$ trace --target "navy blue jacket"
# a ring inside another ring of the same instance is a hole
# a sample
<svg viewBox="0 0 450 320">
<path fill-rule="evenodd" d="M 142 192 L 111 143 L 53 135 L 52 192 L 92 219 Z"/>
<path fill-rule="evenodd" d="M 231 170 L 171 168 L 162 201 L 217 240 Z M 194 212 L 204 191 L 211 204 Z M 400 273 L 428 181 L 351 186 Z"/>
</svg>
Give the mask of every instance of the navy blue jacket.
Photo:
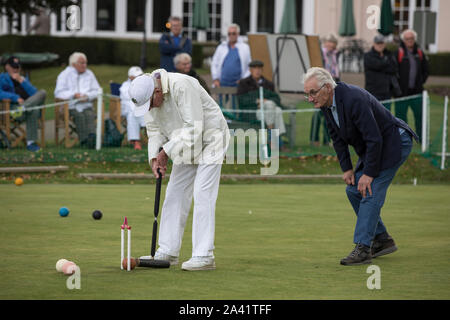
<svg viewBox="0 0 450 320">
<path fill-rule="evenodd" d="M 165 32 L 161 37 L 159 41 L 160 57 L 160 67 L 164 69 L 168 72 L 177 72 L 174 65 L 173 60 L 176 55 L 180 53 L 187 53 L 192 56 L 192 43 L 190 39 L 186 37 L 182 37 L 180 41 L 180 46 L 176 46 L 173 41 L 171 35 Z"/>
<path fill-rule="evenodd" d="M 363 169 L 363 174 L 373 177 L 377 177 L 380 171 L 393 167 L 401 160 L 401 140 L 398 127 L 407 130 L 418 142 L 418 137 L 410 127 L 403 121 L 395 117 L 373 96 L 365 90 L 358 87 L 340 82 L 335 89 L 335 97 L 339 122 L 339 128 L 334 120 L 330 107 L 321 107 L 324 114 L 329 132 L 343 172 L 353 169 L 348 146 L 352 146 L 359 157 L 355 172 Z"/>
</svg>

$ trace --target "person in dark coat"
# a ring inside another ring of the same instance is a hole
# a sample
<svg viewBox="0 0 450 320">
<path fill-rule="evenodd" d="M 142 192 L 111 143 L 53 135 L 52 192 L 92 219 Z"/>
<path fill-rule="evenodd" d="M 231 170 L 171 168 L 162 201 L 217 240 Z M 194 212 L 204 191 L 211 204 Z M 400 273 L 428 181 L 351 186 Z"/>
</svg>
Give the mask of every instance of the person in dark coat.
<svg viewBox="0 0 450 320">
<path fill-rule="evenodd" d="M 190 55 L 186 53 L 180 53 L 175 56 L 174 60 L 174 64 L 177 72 L 185 74 L 190 76 L 198 80 L 201 86 L 206 90 L 208 94 L 211 94 L 208 86 L 206 82 L 192 67 L 192 59 Z"/>
<path fill-rule="evenodd" d="M 424 88 L 423 86 L 429 75 L 429 68 L 428 59 L 423 51 L 416 42 L 417 38 L 417 33 L 413 30 L 408 29 L 402 32 L 401 37 L 402 41 L 399 48 L 395 54 L 399 67 L 399 82 L 403 97 L 413 95 L 422 94 Z M 395 116 L 407 122 L 407 116 L 408 108 L 411 107 L 414 115 L 416 133 L 421 137 L 422 135 L 422 97 L 421 97 L 411 99 L 397 102 L 395 108 Z"/>
<path fill-rule="evenodd" d="M 164 33 L 161 37 L 159 41 L 160 57 L 160 67 L 164 69 L 168 72 L 176 72 L 176 70 L 173 61 L 174 57 L 178 54 L 184 52 L 192 56 L 192 44 L 191 40 L 187 37 L 182 35 L 182 22 L 181 18 L 177 17 L 169 17 L 170 33 Z"/>
<path fill-rule="evenodd" d="M 320 108 L 323 112 L 343 174 L 343 179 L 347 185 L 346 194 L 357 216 L 353 241 L 356 245 L 353 251 L 345 258 L 339 262 L 343 265 L 354 265 L 371 263 L 371 258 L 391 253 L 397 250 L 396 244 L 388 232 L 380 216 L 381 209 L 384 205 L 387 191 L 397 171 L 410 154 L 412 147 L 412 138 L 418 140 L 417 134 L 403 121 L 395 117 L 373 96 L 365 90 L 358 87 L 340 82 L 336 84 L 329 72 L 322 68 L 310 68 L 304 76 L 304 90 L 308 97 L 308 101 L 314 104 L 314 108 Z M 354 171 L 349 146 L 353 147 L 359 158 Z"/>
<path fill-rule="evenodd" d="M 374 43 L 370 51 L 364 54 L 365 85 L 365 89 L 380 101 L 391 99 L 392 96 L 391 91 L 391 78 L 397 76 L 397 65 L 393 55 L 386 47 L 383 35 L 377 35 L 374 39 Z M 391 108 L 391 103 L 382 103 L 389 111 Z"/>
</svg>

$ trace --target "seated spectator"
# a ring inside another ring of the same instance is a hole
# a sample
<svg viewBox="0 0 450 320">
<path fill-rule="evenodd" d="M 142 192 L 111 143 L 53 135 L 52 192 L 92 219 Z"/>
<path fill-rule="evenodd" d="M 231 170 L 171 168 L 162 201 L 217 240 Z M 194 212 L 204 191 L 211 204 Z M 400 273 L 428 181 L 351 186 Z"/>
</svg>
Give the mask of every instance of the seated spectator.
<svg viewBox="0 0 450 320">
<path fill-rule="evenodd" d="M 182 34 L 182 19 L 174 16 L 169 18 L 170 33 L 164 33 L 161 37 L 159 41 L 160 59 L 160 67 L 164 69 L 169 72 L 176 72 L 173 60 L 176 55 L 180 53 L 185 53 L 192 54 L 192 43 L 190 39 Z"/>
<path fill-rule="evenodd" d="M 142 150 L 140 139 L 140 128 L 145 127 L 145 123 L 144 116 L 136 117 L 133 112 L 135 104 L 132 102 L 128 91 L 132 80 L 139 76 L 143 74 L 142 68 L 134 66 L 129 69 L 128 74 L 128 80 L 122 83 L 120 90 L 121 108 L 121 112 L 122 116 L 126 116 L 127 122 L 127 134 L 128 140 L 133 146 L 135 150 Z"/>
<path fill-rule="evenodd" d="M 177 72 L 185 74 L 190 76 L 198 80 L 201 86 L 210 94 L 210 91 L 206 82 L 202 77 L 200 77 L 192 67 L 192 60 L 190 55 L 186 53 L 181 53 L 177 55 L 176 55 L 174 59 L 174 64 L 177 71 Z"/>
<path fill-rule="evenodd" d="M 380 101 L 388 100 L 392 97 L 391 90 L 391 78 L 396 76 L 398 72 L 397 64 L 393 55 L 386 47 L 383 35 L 376 35 L 371 50 L 364 54 L 365 85 L 365 89 Z M 389 111 L 391 108 L 391 102 L 383 104 Z"/>
<path fill-rule="evenodd" d="M 264 100 L 263 104 L 264 112 L 264 120 L 268 129 L 279 129 L 280 138 L 286 131 L 282 111 L 280 107 L 281 103 L 279 95 L 275 91 L 274 84 L 270 81 L 264 78 L 262 74 L 264 65 L 262 61 L 254 60 L 249 64 L 250 72 L 250 76 L 241 80 L 239 83 L 237 93 L 239 101 L 239 107 L 243 109 L 259 109 L 256 113 L 256 119 L 260 121 L 262 118 L 262 112 L 260 109 L 259 88 L 264 87 Z M 248 114 L 243 114 L 242 120 L 255 120 Z M 280 148 L 281 146 L 281 138 L 280 140 Z"/>
<path fill-rule="evenodd" d="M 0 74 L 0 100 L 7 99 L 11 100 L 11 109 L 22 109 L 15 118 L 18 121 L 26 121 L 26 128 L 27 150 L 33 152 L 39 151 L 40 149 L 36 142 L 38 135 L 38 119 L 40 115 L 40 110 L 26 110 L 32 107 L 42 105 L 45 103 L 46 93 L 44 90 L 38 90 L 31 84 L 29 80 L 20 74 L 21 67 L 19 59 L 16 57 L 12 56 L 7 59 L 4 66 L 5 72 Z"/>
<path fill-rule="evenodd" d="M 81 99 L 77 101 L 70 101 L 69 106 L 70 117 L 73 117 L 76 127 L 76 131 L 80 141 L 81 145 L 90 148 L 95 148 L 96 140 L 96 123 L 95 121 L 96 115 L 93 108 L 93 102 L 97 97 L 100 87 L 96 78 L 93 72 L 87 68 L 87 58 L 84 53 L 76 52 L 69 57 L 69 66 L 58 75 L 54 94 L 55 98 L 66 100 Z"/>
</svg>

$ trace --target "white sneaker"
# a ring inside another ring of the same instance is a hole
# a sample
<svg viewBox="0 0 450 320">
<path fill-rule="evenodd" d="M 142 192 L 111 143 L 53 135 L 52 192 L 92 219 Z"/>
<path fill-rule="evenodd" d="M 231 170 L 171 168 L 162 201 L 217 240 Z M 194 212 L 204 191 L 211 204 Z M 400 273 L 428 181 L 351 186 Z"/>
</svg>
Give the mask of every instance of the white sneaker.
<svg viewBox="0 0 450 320">
<path fill-rule="evenodd" d="M 215 261 L 214 257 L 192 257 L 192 258 L 182 264 L 182 270 L 192 271 L 209 270 L 213 270 L 217 267 L 215 265 Z"/>
<path fill-rule="evenodd" d="M 165 254 L 161 252 L 157 251 L 155 254 L 154 259 L 156 260 L 160 260 L 169 261 L 170 263 L 170 265 L 177 265 L 179 262 L 178 257 Z M 150 256 L 141 256 L 140 259 L 153 259 L 152 256 L 148 255 Z"/>
</svg>

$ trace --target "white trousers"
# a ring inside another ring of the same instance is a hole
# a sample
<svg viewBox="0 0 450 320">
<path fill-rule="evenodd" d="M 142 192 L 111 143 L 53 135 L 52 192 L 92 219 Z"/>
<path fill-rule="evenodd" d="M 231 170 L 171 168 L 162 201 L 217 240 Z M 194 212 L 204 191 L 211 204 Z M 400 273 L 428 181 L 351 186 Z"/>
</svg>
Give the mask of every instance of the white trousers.
<svg viewBox="0 0 450 320">
<path fill-rule="evenodd" d="M 282 109 L 276 105 L 273 101 L 269 100 L 268 100 L 264 102 L 264 114 L 265 124 L 272 127 L 272 125 L 274 129 L 279 129 L 279 135 L 286 133 L 286 130 L 283 118 Z M 256 116 L 257 120 L 261 120 L 262 116 L 261 108 L 257 110 Z"/>
<path fill-rule="evenodd" d="M 127 121 L 127 137 L 129 141 L 134 140 L 140 140 L 140 127 L 146 127 L 145 123 L 144 116 L 140 117 L 135 117 L 132 111 L 128 111 L 126 115 Z"/>
<path fill-rule="evenodd" d="M 173 165 L 162 210 L 158 244 L 160 252 L 174 256 L 179 256 L 183 234 L 192 203 L 192 196 L 194 199 L 193 221 L 192 232 L 192 256 L 206 256 L 213 257 L 215 229 L 215 208 L 220 181 L 221 164 L 200 165 L 184 164 L 179 165 Z"/>
</svg>

